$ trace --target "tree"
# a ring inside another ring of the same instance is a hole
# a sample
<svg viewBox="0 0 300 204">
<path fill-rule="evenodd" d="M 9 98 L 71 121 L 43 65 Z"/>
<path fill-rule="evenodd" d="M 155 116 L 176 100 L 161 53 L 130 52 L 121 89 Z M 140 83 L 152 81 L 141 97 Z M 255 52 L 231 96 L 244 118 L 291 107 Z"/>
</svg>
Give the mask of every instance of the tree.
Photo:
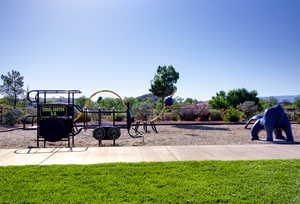
<svg viewBox="0 0 300 204">
<path fill-rule="evenodd" d="M 212 98 L 209 102 L 209 104 L 213 107 L 211 108 L 219 110 L 222 109 L 227 109 L 229 106 L 229 104 L 227 100 L 227 96 L 225 91 L 219 91 L 221 92 L 215 94 L 217 95 L 212 97 Z"/>
<path fill-rule="evenodd" d="M 110 109 L 115 108 L 120 108 L 124 107 L 122 105 L 122 103 L 119 98 L 115 98 L 107 97 L 108 98 L 104 98 L 98 102 L 98 105 L 102 108 Z"/>
<path fill-rule="evenodd" d="M 175 71 L 175 68 L 171 65 L 167 66 L 158 66 L 157 71 L 155 75 L 153 80 L 151 82 L 151 88 L 148 90 L 151 92 L 156 96 L 159 97 L 163 100 L 165 97 L 170 95 L 177 89 L 175 85 L 176 84 L 178 79 L 179 79 L 179 73 Z"/>
<path fill-rule="evenodd" d="M 13 105 L 15 109 L 17 102 L 17 97 L 22 94 L 24 93 L 24 91 L 23 87 L 24 83 L 23 81 L 24 77 L 20 75 L 20 72 L 13 70 L 10 73 L 9 71 L 7 75 L 1 75 L 1 79 L 3 80 L 3 85 L 0 86 L 0 92 L 3 94 L 8 96 L 9 97 L 13 98 Z"/>
<path fill-rule="evenodd" d="M 240 104 L 244 103 L 246 101 L 254 101 L 256 105 L 257 103 L 258 105 L 259 100 L 257 97 L 257 92 L 254 90 L 249 92 L 247 89 L 243 88 L 241 89 L 235 89 L 228 92 L 227 96 L 227 100 L 230 106 L 234 107 L 235 108 Z"/>
<path fill-rule="evenodd" d="M 83 105 L 85 105 L 87 100 L 89 99 L 84 96 L 82 96 L 80 97 L 75 99 L 75 104 L 80 106 L 83 107 L 85 106 Z"/>
<path fill-rule="evenodd" d="M 195 104 L 199 102 L 195 99 L 190 98 L 186 98 L 184 102 L 184 104 Z"/>
</svg>

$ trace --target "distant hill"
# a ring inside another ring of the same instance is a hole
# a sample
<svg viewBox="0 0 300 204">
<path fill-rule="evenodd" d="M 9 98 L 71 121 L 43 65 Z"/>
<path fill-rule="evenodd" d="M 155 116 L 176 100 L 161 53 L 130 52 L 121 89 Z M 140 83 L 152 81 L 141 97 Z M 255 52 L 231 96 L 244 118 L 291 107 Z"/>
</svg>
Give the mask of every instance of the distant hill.
<svg viewBox="0 0 300 204">
<path fill-rule="evenodd" d="M 148 93 L 150 94 L 145 94 L 141 96 L 135 97 L 138 99 L 142 100 L 146 100 L 147 98 L 151 98 L 153 102 L 154 102 L 158 101 L 158 97 L 153 95 L 154 94 Z"/>
<path fill-rule="evenodd" d="M 258 98 L 262 99 L 269 99 L 267 98 L 273 97 L 277 99 L 279 103 L 280 102 L 287 101 L 293 103 L 296 98 L 300 98 L 300 95 L 288 95 L 284 96 L 275 96 L 261 97 Z"/>
</svg>

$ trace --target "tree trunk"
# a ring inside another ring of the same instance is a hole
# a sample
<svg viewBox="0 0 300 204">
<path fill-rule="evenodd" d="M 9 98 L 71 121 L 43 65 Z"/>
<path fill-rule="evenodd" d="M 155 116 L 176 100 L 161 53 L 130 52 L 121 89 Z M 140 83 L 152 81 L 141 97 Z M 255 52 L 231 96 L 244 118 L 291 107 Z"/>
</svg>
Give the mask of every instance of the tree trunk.
<svg viewBox="0 0 300 204">
<path fill-rule="evenodd" d="M 162 97 L 161 100 L 161 111 L 163 111 L 164 105 L 164 97 Z M 162 121 L 164 121 L 164 113 L 162 113 L 161 118 Z"/>
<path fill-rule="evenodd" d="M 14 94 L 14 108 L 16 108 L 17 100 L 17 96 L 18 95 Z"/>
</svg>

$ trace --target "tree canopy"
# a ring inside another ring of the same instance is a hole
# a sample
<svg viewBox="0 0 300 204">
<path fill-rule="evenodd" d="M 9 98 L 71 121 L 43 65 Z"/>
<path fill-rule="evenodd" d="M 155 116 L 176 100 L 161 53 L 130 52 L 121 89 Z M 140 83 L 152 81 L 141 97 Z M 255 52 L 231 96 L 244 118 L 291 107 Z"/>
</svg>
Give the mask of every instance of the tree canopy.
<svg viewBox="0 0 300 204">
<path fill-rule="evenodd" d="M 247 101 L 252 101 L 255 103 L 253 104 L 258 104 L 259 100 L 257 97 L 257 92 L 254 90 L 249 92 L 247 89 L 243 88 L 241 89 L 236 89 L 232 90 L 227 93 L 225 91 L 221 91 L 216 94 L 216 96 L 213 96 L 209 103 L 213 108 L 218 109 L 228 109 L 226 108 L 231 107 L 235 108 L 239 105 L 242 104 Z"/>
<path fill-rule="evenodd" d="M 216 93 L 216 96 L 213 96 L 211 100 L 210 99 L 209 104 L 213 107 L 211 108 L 218 109 L 225 109 L 229 107 L 229 104 L 227 100 L 227 96 L 225 91 L 218 91 L 220 92 Z"/>
<path fill-rule="evenodd" d="M 163 98 L 172 94 L 177 88 L 175 85 L 176 84 L 178 79 L 179 79 L 179 74 L 172 65 L 168 65 L 170 66 L 158 66 L 157 71 L 152 81 L 151 82 L 151 88 L 148 90 L 153 93 L 153 95 Z"/>
<path fill-rule="evenodd" d="M 248 91 L 247 89 L 243 88 L 241 89 L 235 89 L 228 92 L 227 97 L 228 102 L 230 105 L 231 106 L 235 108 L 240 104 L 244 103 L 246 101 L 254 101 L 256 105 L 259 101 L 259 100 L 257 97 L 257 91 L 253 90 L 254 91 Z"/>
<path fill-rule="evenodd" d="M 24 84 L 23 80 L 24 78 L 25 77 L 21 76 L 20 72 L 13 70 L 10 73 L 9 71 L 7 75 L 1 75 L 1 78 L 4 84 L 0 85 L 0 92 L 5 95 L 9 97 L 13 98 L 13 106 L 16 107 L 17 101 L 17 97 L 25 92 L 23 88 Z"/>
</svg>

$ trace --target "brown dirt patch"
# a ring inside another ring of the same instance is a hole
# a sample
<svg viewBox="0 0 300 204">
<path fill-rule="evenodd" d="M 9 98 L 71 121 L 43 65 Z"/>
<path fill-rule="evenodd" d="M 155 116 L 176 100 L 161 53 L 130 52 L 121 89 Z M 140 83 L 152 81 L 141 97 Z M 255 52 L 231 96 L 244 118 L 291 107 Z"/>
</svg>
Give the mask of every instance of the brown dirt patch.
<svg viewBox="0 0 300 204">
<path fill-rule="evenodd" d="M 152 131 L 144 136 L 144 144 L 142 138 L 136 139 L 130 138 L 126 131 L 122 129 L 122 136 L 115 142 L 119 146 L 143 146 L 141 145 L 149 146 L 172 145 L 214 145 L 237 144 L 263 144 L 267 143 L 265 140 L 265 131 L 261 131 L 260 136 L 261 141 L 251 141 L 250 133 L 250 129 L 244 129 L 244 125 L 197 125 L 179 126 L 174 125 L 170 126 L 159 126 L 158 129 L 159 133 L 157 134 Z M 18 130 L 10 132 L 0 133 L 0 148 L 26 148 L 30 146 L 36 147 L 36 131 L 31 131 Z M 75 146 L 98 146 L 98 141 L 92 137 L 92 130 L 90 130 L 81 133 L 75 137 Z M 295 141 L 300 142 L 300 124 L 293 124 L 292 127 Z M 67 146 L 67 142 L 59 142 L 53 143 L 47 142 L 47 147 L 63 146 Z M 112 141 L 104 141 L 103 146 L 112 146 Z"/>
</svg>

